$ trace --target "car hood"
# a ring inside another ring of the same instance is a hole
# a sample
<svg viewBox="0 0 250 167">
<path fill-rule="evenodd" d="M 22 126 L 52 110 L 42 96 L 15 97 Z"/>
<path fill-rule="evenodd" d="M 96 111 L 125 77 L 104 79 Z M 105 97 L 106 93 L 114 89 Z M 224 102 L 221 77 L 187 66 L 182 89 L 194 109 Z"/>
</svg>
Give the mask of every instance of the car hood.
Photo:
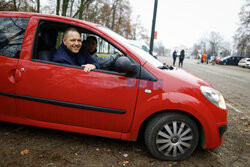
<svg viewBox="0 0 250 167">
<path fill-rule="evenodd" d="M 184 70 L 180 69 L 179 70 L 178 68 L 174 70 L 173 73 L 169 74 L 170 75 L 176 79 L 177 79 L 182 82 L 188 85 L 199 86 L 211 86 L 211 85 L 207 83 L 207 82 L 195 75 Z"/>
<path fill-rule="evenodd" d="M 196 96 L 196 97 L 201 95 L 200 86 L 206 86 L 214 88 L 212 85 L 203 80 L 197 76 L 184 70 L 176 68 L 172 69 L 174 70 L 161 70 L 159 69 L 160 74 L 158 79 L 161 83 L 162 82 L 164 92 L 176 92 L 186 94 L 188 94 L 192 96 Z"/>
</svg>

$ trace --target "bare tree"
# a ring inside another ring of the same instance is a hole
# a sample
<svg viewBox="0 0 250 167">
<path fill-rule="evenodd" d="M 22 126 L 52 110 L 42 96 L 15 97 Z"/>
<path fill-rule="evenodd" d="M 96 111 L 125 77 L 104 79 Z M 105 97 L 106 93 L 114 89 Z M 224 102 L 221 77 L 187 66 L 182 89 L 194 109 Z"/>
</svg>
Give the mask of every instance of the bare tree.
<svg viewBox="0 0 250 167">
<path fill-rule="evenodd" d="M 40 0 L 37 0 L 37 13 L 40 13 Z"/>
<path fill-rule="evenodd" d="M 190 51 L 191 53 L 191 55 L 195 55 L 197 59 L 198 57 L 199 59 L 199 54 L 208 54 L 209 52 L 209 45 L 210 45 L 207 35 L 202 38 L 196 43 L 195 43 Z"/>
<path fill-rule="evenodd" d="M 199 57 L 198 56 L 201 52 L 202 47 L 200 43 L 196 43 L 195 45 L 194 43 L 191 53 L 191 55 L 195 55 L 195 58 L 198 59 Z"/>
<path fill-rule="evenodd" d="M 0 11 L 16 11 L 16 7 L 13 2 L 9 1 L 1 0 L 0 3 Z"/>
<path fill-rule="evenodd" d="M 89 4 L 93 2 L 93 0 L 81 0 L 80 6 L 79 9 L 79 17 L 77 18 L 82 19 L 83 17 L 84 8 L 85 10 L 87 8 Z"/>
<path fill-rule="evenodd" d="M 111 7 L 112 5 L 111 9 L 112 15 L 111 30 L 112 28 L 114 30 L 116 18 L 116 14 L 118 13 L 116 13 L 118 5 L 120 5 L 120 2 L 122 1 L 116 0 L 113 1 Z"/>
<path fill-rule="evenodd" d="M 65 16 L 66 16 L 68 8 L 69 0 L 63 0 L 62 7 L 62 14 L 60 15 Z"/>
<path fill-rule="evenodd" d="M 82 19 L 96 23 L 107 27 L 113 30 L 123 36 L 127 38 L 135 40 L 136 39 L 144 39 L 146 43 L 149 38 L 147 35 L 146 31 L 139 20 L 133 21 L 131 16 L 132 14 L 131 8 L 129 0 L 55 0 L 49 0 L 49 4 L 42 5 L 41 7 L 40 0 L 0 0 L 0 10 L 9 10 L 37 12 L 49 13 L 53 13 L 57 15 L 67 16 L 75 18 Z M 56 5 L 50 5 L 54 3 Z"/>
<path fill-rule="evenodd" d="M 59 15 L 60 9 L 60 5 L 61 1 L 59 0 L 57 0 L 56 9 L 56 15 Z"/>
<path fill-rule="evenodd" d="M 14 10 L 17 11 L 18 7 L 17 9 L 17 4 L 16 0 L 13 0 Z"/>
<path fill-rule="evenodd" d="M 201 52 L 203 53 L 207 53 L 207 49 L 208 51 L 207 46 L 207 40 L 208 39 L 204 38 L 200 40 L 199 44 L 201 47 Z"/>
<path fill-rule="evenodd" d="M 220 54 L 218 53 L 223 53 L 222 57 L 223 56 L 229 55 L 231 52 L 230 48 L 230 44 L 228 42 L 224 42 L 224 40 L 220 33 L 216 32 L 209 32 L 211 33 L 207 35 L 202 38 L 199 42 L 194 45 L 192 50 L 191 53 L 192 54 L 197 56 L 199 54 L 203 54 L 203 53 L 207 54 L 211 54 L 211 55 L 216 57 Z"/>
<path fill-rule="evenodd" d="M 0 10 L 5 11 L 14 11 L 31 12 L 37 12 L 37 9 L 36 11 L 35 6 L 36 4 L 34 0 L 0 0 Z"/>
<path fill-rule="evenodd" d="M 0 8 L 3 8 L 0 10 L 6 10 L 6 11 L 10 10 L 14 11 L 31 12 L 36 12 L 36 10 L 33 6 L 34 4 L 35 6 L 35 4 L 34 0 L 8 0 L 10 1 L 6 0 L 1 0 L 0 3 L 1 4 Z M 4 9 L 3 7 L 8 7 Z M 7 5 L 9 6 L 6 6 Z"/>
<path fill-rule="evenodd" d="M 231 55 L 232 50 L 231 47 L 232 49 L 232 44 L 230 42 L 224 41 L 220 44 L 220 48 L 218 52 L 220 53 L 218 53 L 221 57 L 225 57 Z"/>
<path fill-rule="evenodd" d="M 96 0 L 98 1 L 94 1 L 85 8 L 84 11 L 86 14 L 84 18 L 83 19 L 100 24 L 109 28 L 123 36 L 130 39 L 135 39 L 135 35 L 134 24 L 132 24 L 130 5 L 129 1 L 127 0 Z"/>
<path fill-rule="evenodd" d="M 235 44 L 236 48 L 240 54 L 241 56 L 250 57 L 250 1 L 248 0 L 246 0 L 244 5 L 243 5 L 239 14 L 241 24 L 237 30 L 236 34 L 234 36 Z"/>
<path fill-rule="evenodd" d="M 155 43 L 154 50 L 157 54 L 158 55 L 164 56 L 167 52 L 167 50 L 164 45 L 162 41 L 156 41 Z"/>
<path fill-rule="evenodd" d="M 73 15 L 73 10 L 74 0 L 70 0 L 70 15 L 68 16 L 72 17 Z"/>
<path fill-rule="evenodd" d="M 133 38 L 136 39 L 145 41 L 149 46 L 149 44 L 150 36 L 149 38 L 147 30 L 143 27 L 143 25 L 141 23 L 140 16 L 137 16 L 135 21 L 133 22 L 136 22 L 132 25 L 134 29 L 133 30 Z"/>
<path fill-rule="evenodd" d="M 209 36 L 208 41 L 210 47 L 208 51 L 208 52 L 212 54 L 212 56 L 218 56 L 219 47 L 221 46 L 223 39 L 221 35 L 217 32 L 211 32 Z"/>
</svg>

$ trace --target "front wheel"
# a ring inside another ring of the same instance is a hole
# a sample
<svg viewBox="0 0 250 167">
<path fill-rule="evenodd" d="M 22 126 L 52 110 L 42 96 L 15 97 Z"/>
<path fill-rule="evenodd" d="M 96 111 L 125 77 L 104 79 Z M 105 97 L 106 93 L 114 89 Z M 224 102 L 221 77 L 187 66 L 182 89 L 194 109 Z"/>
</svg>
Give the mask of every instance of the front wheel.
<svg viewBox="0 0 250 167">
<path fill-rule="evenodd" d="M 181 160 L 185 159 L 191 155 L 197 146 L 199 139 L 199 134 L 197 126 L 195 122 L 187 116 L 183 114 L 171 112 L 167 113 L 160 114 L 153 118 L 146 127 L 144 137 L 146 146 L 152 155 L 158 159 L 163 160 L 168 160 L 172 161 Z"/>
</svg>

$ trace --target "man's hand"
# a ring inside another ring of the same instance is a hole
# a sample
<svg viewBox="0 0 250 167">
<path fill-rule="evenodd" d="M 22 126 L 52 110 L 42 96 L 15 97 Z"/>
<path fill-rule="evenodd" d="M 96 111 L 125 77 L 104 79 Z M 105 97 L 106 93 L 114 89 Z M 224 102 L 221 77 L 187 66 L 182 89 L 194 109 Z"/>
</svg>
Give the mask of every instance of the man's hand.
<svg viewBox="0 0 250 167">
<path fill-rule="evenodd" d="M 84 67 L 84 72 L 89 72 L 94 69 L 96 69 L 96 66 L 92 64 L 87 64 L 83 65 L 80 67 Z"/>
</svg>

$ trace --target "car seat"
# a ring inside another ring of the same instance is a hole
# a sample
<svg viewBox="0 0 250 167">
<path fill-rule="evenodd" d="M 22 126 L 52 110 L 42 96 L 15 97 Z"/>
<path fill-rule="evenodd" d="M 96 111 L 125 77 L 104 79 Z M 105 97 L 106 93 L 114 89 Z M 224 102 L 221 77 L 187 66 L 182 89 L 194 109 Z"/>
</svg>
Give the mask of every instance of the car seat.
<svg viewBox="0 0 250 167">
<path fill-rule="evenodd" d="M 39 36 L 38 43 L 38 59 L 42 60 L 51 61 L 51 59 L 53 55 L 56 51 L 57 32 L 55 29 L 51 28 L 46 28 L 41 31 L 41 36 Z"/>
</svg>

